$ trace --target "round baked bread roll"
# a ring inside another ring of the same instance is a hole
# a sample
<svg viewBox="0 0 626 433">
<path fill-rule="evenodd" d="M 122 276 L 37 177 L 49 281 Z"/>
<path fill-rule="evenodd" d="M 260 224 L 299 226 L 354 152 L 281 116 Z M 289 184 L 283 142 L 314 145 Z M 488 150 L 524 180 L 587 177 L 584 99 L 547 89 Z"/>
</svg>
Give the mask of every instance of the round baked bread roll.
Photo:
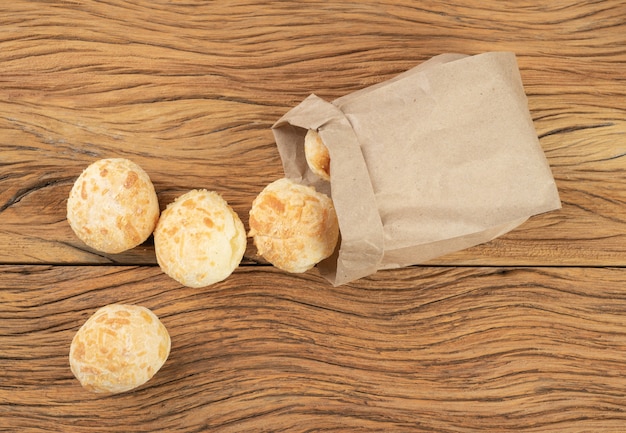
<svg viewBox="0 0 626 433">
<path fill-rule="evenodd" d="M 237 267 L 243 257 L 247 245 L 245 229 L 239 217 L 218 193 L 205 190 L 192 190 L 179 197 L 163 211 L 154 233 L 155 250 L 158 263 L 163 271 L 172 278 L 188 287 L 203 287 L 226 279 Z"/>
<path fill-rule="evenodd" d="M 99 309 L 85 322 L 75 335 L 71 343 L 69 358 L 71 370 L 85 389 L 98 393 L 119 393 L 131 390 L 147 382 L 162 367 L 169 355 L 171 346 L 170 337 L 165 327 L 153 312 L 143 306 L 119 304 L 110 304 Z"/>
<path fill-rule="evenodd" d="M 310 128 L 305 136 L 304 147 L 306 161 L 311 171 L 323 179 L 330 181 L 330 157 L 328 149 L 325 145 L 316 131 Z"/>
<path fill-rule="evenodd" d="M 152 233 L 159 217 L 159 208 L 158 199 L 153 184 L 145 171 L 135 163 L 127 159 L 119 158 L 99 160 L 89 165 L 75 181 L 67 202 L 67 219 L 76 236 L 91 248 L 107 253 L 119 253 L 135 247 L 144 242 Z"/>
<path fill-rule="evenodd" d="M 317 192 L 314 188 L 295 183 L 285 177 L 269 184 L 255 199 L 250 210 L 250 235 L 253 239 L 259 254 L 279 269 L 293 273 L 301 273 L 307 271 L 332 254 L 338 241 L 339 230 L 337 217 L 332 201 L 327 195 Z"/>
</svg>

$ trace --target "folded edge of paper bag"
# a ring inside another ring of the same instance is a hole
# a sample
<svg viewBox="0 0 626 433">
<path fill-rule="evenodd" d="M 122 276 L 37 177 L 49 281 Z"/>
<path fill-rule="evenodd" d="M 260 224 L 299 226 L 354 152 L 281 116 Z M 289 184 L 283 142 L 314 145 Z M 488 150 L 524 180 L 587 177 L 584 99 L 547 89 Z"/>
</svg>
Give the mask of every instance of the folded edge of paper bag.
<svg viewBox="0 0 626 433">
<path fill-rule="evenodd" d="M 528 220 L 528 216 L 513 221 L 481 231 L 457 237 L 420 245 L 419 251 L 412 247 L 403 248 L 385 252 L 385 256 L 380 269 L 394 269 L 413 265 L 434 259 L 443 255 L 463 250 L 492 240 L 516 228 Z"/>
<path fill-rule="evenodd" d="M 335 106 L 312 94 L 298 105 L 288 112 L 273 125 L 272 129 L 281 158 L 286 177 L 301 183 L 314 186 L 320 191 L 331 195 L 337 212 L 341 237 L 338 250 L 334 255 L 318 264 L 319 272 L 335 286 L 372 274 L 378 270 L 384 253 L 382 222 L 376 206 L 374 193 L 367 168 L 358 141 L 350 124 L 343 113 Z M 306 163 L 304 155 L 304 137 L 308 129 L 317 130 L 330 153 L 332 175 L 330 185 L 313 174 Z"/>
</svg>

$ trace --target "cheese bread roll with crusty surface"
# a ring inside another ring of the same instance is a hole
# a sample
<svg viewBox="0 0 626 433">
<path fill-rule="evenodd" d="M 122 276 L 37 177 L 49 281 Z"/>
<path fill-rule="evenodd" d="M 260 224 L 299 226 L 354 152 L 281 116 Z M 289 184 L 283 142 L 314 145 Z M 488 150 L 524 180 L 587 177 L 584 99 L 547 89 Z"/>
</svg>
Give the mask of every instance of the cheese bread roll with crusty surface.
<svg viewBox="0 0 626 433">
<path fill-rule="evenodd" d="M 119 158 L 99 160 L 88 166 L 76 180 L 70 193 L 67 204 L 67 219 L 71 227 L 79 239 L 92 248 L 107 253 L 119 253 L 135 247 L 144 242 L 152 233 L 159 217 L 159 208 L 158 199 L 153 185 L 147 173 L 135 163 L 127 159 Z"/>
<path fill-rule="evenodd" d="M 205 190 L 193 190 L 179 197 L 164 210 L 160 218 L 154 234 L 155 250 L 158 263 L 165 273 L 187 287 L 203 287 L 226 279 L 237 267 L 243 257 L 247 245 L 245 228 L 239 217 L 218 193 Z"/>
<path fill-rule="evenodd" d="M 169 355 L 171 344 L 170 337 L 165 327 L 154 313 L 145 307 L 135 305 L 111 304 L 99 309 L 85 322 L 75 335 L 71 343 L 69 358 L 71 370 L 85 389 L 98 393 L 119 393 L 131 390 L 147 382 L 162 367 Z"/>
<path fill-rule="evenodd" d="M 304 146 L 305 158 L 311 171 L 323 179 L 329 181 L 330 179 L 330 157 L 328 149 L 325 145 L 316 131 L 310 128 L 305 136 Z"/>
<path fill-rule="evenodd" d="M 291 273 L 301 273 L 310 269 L 318 263 L 332 254 L 338 241 L 338 221 L 332 201 L 327 195 L 317 192 L 314 188 L 298 184 L 284 177 L 269 184 L 254 200 L 250 212 L 250 235 L 253 239 L 260 255 L 278 268 Z"/>
</svg>

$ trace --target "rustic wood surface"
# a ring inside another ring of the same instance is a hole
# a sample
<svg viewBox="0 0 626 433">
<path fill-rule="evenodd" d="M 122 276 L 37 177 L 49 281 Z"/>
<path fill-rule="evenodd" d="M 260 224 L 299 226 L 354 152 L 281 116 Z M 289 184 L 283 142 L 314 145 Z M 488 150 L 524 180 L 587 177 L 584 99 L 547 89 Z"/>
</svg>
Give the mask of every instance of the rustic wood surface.
<svg viewBox="0 0 626 433">
<path fill-rule="evenodd" d="M 0 431 L 15 432 L 385 431 L 430 432 L 508 431 L 617 432 L 626 430 L 626 4 L 622 1 L 437 1 L 272 2 L 16 0 L 0 4 Z M 535 127 L 559 188 L 563 209 L 534 217 L 515 230 L 491 242 L 406 269 L 382 272 L 334 289 L 314 271 L 290 276 L 260 261 L 250 243 L 242 264 L 228 280 L 203 289 L 183 288 L 159 270 L 150 241 L 126 253 L 111 256 L 90 250 L 74 236 L 65 218 L 65 203 L 74 180 L 89 163 L 103 157 L 127 157 L 137 162 L 152 176 L 162 207 L 190 188 L 220 191 L 247 224 L 250 202 L 267 183 L 283 175 L 270 125 L 312 92 L 329 100 L 392 77 L 442 52 L 474 54 L 487 51 L 516 52 Z M 170 331 L 173 347 L 168 361 L 152 380 L 132 393 L 105 397 L 84 391 L 70 371 L 67 356 L 72 335 L 97 308 L 111 302 L 137 303 L 153 309 Z"/>
</svg>

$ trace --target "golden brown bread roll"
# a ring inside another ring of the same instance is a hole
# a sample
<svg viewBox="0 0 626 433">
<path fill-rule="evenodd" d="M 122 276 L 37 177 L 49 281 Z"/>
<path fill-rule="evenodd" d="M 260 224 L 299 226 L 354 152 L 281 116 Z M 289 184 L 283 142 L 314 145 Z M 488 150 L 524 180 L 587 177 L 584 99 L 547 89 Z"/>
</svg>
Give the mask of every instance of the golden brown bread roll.
<svg viewBox="0 0 626 433">
<path fill-rule="evenodd" d="M 204 190 L 192 190 L 178 198 L 163 211 L 154 234 L 155 250 L 158 262 L 163 271 L 172 278 L 188 287 L 203 287 L 226 279 L 239 265 L 247 245 L 245 229 L 239 217 L 221 196 L 215 192 Z"/>
<path fill-rule="evenodd" d="M 128 391 L 145 383 L 162 367 L 169 355 L 171 344 L 170 337 L 165 327 L 153 312 L 142 306 L 118 304 L 110 304 L 99 309 L 85 322 L 75 335 L 71 343 L 69 358 L 71 370 L 84 388 L 97 393 L 119 393 Z"/>
<path fill-rule="evenodd" d="M 159 205 L 153 184 L 145 171 L 131 160 L 120 158 L 112 158 L 99 160 L 88 166 L 76 180 L 70 193 L 67 205 L 67 219 L 75 234 L 87 245 L 99 251 L 110 253 L 120 253 L 143 243 L 152 233 L 159 217 Z"/>
<path fill-rule="evenodd" d="M 298 184 L 288 179 L 284 178 L 270 183 L 254 200 L 250 212 L 250 235 L 253 239 L 260 255 L 277 267 L 288 272 L 297 273 L 305 272 L 333 253 L 338 240 L 339 231 L 337 218 L 331 198 L 311 187 Z"/>
<path fill-rule="evenodd" d="M 316 131 L 312 129 L 307 132 L 305 136 L 304 148 L 306 160 L 310 169 L 318 176 L 328 181 L 330 180 L 330 157 L 328 149 L 325 145 Z"/>
</svg>

